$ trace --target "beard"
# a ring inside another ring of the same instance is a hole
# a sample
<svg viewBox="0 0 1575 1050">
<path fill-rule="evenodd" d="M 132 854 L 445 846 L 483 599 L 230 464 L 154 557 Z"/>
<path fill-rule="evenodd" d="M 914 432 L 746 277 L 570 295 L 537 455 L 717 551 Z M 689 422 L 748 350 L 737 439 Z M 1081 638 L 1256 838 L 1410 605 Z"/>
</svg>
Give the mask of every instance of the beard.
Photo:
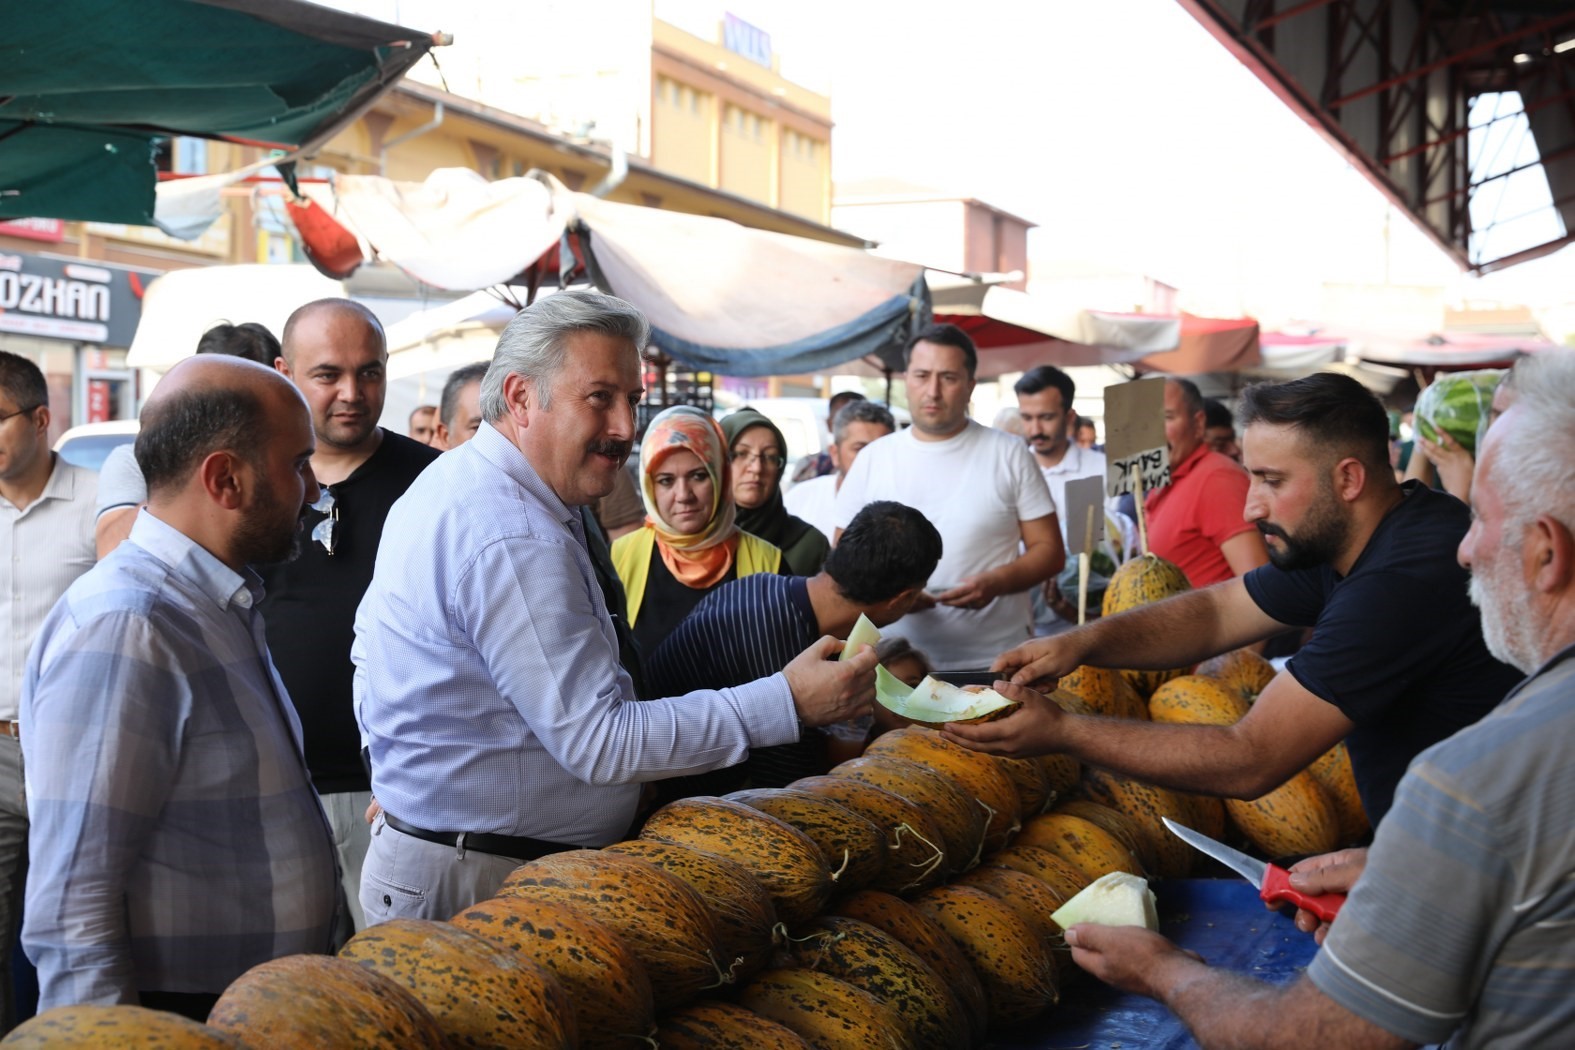
<svg viewBox="0 0 1575 1050">
<path fill-rule="evenodd" d="M 1348 543 L 1352 522 L 1340 511 L 1331 487 L 1294 535 L 1280 526 L 1261 520 L 1256 525 L 1261 535 L 1279 537 L 1283 547 L 1277 548 L 1265 544 L 1271 563 L 1281 570 L 1294 571 L 1317 567 L 1334 561 Z"/>
<path fill-rule="evenodd" d="M 1490 653 L 1497 659 L 1530 675 L 1543 663 L 1537 651 L 1536 634 L 1528 617 L 1515 615 L 1510 598 L 1512 593 L 1514 562 L 1509 548 L 1502 549 L 1492 564 L 1473 562 L 1469 588 L 1470 602 L 1479 610 L 1484 639 Z"/>
<path fill-rule="evenodd" d="M 295 560 L 301 553 L 301 509 L 296 507 L 292 514 L 273 486 L 265 482 L 259 489 L 256 502 L 237 530 L 234 542 L 237 553 L 245 564 L 268 565 L 285 563 Z"/>
</svg>

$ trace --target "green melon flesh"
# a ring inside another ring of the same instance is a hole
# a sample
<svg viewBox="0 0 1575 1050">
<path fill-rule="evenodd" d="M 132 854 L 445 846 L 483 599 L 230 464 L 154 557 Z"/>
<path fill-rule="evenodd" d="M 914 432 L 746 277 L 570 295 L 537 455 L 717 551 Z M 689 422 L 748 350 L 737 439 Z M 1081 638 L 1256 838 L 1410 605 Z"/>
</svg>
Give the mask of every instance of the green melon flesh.
<svg viewBox="0 0 1575 1050">
<path fill-rule="evenodd" d="M 1151 930 L 1159 929 L 1155 898 L 1145 879 L 1125 872 L 1110 872 L 1091 883 L 1051 915 L 1051 919 L 1063 928 L 1082 923 L 1117 926 L 1141 926 Z"/>
<path fill-rule="evenodd" d="M 876 694 L 878 702 L 895 713 L 916 722 L 936 726 L 951 722 L 964 722 L 983 718 L 1017 704 L 992 690 L 970 692 L 928 676 L 911 689 L 880 666 L 876 668 Z"/>
<path fill-rule="evenodd" d="M 865 614 L 861 613 L 849 634 L 840 656 L 843 661 L 850 660 L 863 645 L 876 646 L 881 640 L 880 632 Z"/>
</svg>

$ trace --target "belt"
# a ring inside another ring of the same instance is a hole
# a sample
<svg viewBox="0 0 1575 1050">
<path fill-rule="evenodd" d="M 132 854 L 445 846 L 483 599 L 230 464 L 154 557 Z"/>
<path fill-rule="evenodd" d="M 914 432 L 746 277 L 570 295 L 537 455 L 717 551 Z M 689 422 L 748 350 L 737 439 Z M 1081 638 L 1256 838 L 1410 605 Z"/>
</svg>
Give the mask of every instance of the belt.
<svg viewBox="0 0 1575 1050">
<path fill-rule="evenodd" d="M 581 847 L 550 842 L 522 836 L 509 836 L 485 833 L 431 831 L 414 826 L 397 818 L 385 810 L 382 815 L 387 825 L 404 834 L 427 842 L 456 847 L 462 853 L 469 850 L 512 859 L 528 860 Z"/>
<path fill-rule="evenodd" d="M 0 722 L 0 735 L 11 737 L 20 740 L 20 721 L 12 720 L 4 720 Z"/>
</svg>

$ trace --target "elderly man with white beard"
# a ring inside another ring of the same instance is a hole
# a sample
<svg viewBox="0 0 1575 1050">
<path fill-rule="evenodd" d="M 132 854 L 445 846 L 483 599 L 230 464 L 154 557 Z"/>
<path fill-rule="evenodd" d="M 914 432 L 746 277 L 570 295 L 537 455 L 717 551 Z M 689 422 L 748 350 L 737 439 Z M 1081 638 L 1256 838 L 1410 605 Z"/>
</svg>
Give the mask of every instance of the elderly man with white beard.
<svg viewBox="0 0 1575 1050">
<path fill-rule="evenodd" d="M 1293 869 L 1292 886 L 1307 893 L 1350 892 L 1332 925 L 1298 912 L 1298 926 L 1315 932 L 1323 947 L 1303 978 L 1283 988 L 1215 970 L 1146 929 L 1077 925 L 1065 931 L 1075 962 L 1110 984 L 1158 999 L 1182 1017 L 1203 1046 L 1395 1048 L 1442 1042 L 1454 1047 L 1567 1045 L 1575 1028 L 1575 1000 L 1568 979 L 1575 970 L 1575 764 L 1568 759 L 1575 750 L 1575 477 L 1566 458 L 1575 446 L 1575 352 L 1556 349 L 1524 360 L 1515 369 L 1515 402 L 1490 429 L 1478 460 L 1471 495 L 1473 523 L 1458 550 L 1491 652 L 1529 675 L 1487 717 L 1420 754 L 1407 773 L 1370 850 L 1349 850 L 1304 861 Z"/>
</svg>

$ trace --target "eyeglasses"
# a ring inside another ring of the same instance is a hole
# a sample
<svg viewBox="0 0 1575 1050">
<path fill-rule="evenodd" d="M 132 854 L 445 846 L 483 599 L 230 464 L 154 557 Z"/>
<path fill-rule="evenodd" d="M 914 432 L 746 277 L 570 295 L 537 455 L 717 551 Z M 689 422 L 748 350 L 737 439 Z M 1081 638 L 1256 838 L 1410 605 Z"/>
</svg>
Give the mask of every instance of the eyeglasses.
<svg viewBox="0 0 1575 1050">
<path fill-rule="evenodd" d="M 748 450 L 737 450 L 730 454 L 731 463 L 738 464 L 758 463 L 763 470 L 781 470 L 786 462 L 785 458 L 774 453 L 758 453 Z"/>
<path fill-rule="evenodd" d="M 43 405 L 37 404 L 32 406 L 21 408 L 13 412 L 0 415 L 0 424 L 11 418 L 33 412 Z"/>
<path fill-rule="evenodd" d="M 312 529 L 311 539 L 320 544 L 329 556 L 333 556 L 335 552 L 337 528 L 339 520 L 339 513 L 334 495 L 328 488 L 324 487 L 318 501 L 310 505 L 310 509 L 326 516 Z"/>
</svg>

